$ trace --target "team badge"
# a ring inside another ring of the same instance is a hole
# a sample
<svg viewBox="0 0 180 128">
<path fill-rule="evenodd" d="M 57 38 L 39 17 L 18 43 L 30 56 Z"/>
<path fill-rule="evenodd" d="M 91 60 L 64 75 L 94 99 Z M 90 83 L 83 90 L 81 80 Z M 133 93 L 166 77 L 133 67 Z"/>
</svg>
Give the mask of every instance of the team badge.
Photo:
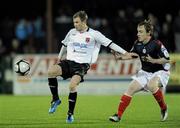
<svg viewBox="0 0 180 128">
<path fill-rule="evenodd" d="M 90 42 L 90 38 L 88 37 L 86 37 L 86 41 L 85 39 L 86 43 L 88 43 Z"/>
<path fill-rule="evenodd" d="M 142 52 L 145 54 L 146 53 L 146 49 L 144 47 Z"/>
</svg>

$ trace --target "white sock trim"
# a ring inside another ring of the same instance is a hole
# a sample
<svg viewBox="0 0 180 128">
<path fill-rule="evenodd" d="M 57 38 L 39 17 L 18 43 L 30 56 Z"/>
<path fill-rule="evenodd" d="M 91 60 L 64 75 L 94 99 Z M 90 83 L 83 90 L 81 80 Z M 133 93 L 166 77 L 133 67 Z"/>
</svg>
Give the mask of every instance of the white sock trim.
<svg viewBox="0 0 180 128">
<path fill-rule="evenodd" d="M 124 93 L 124 95 L 125 95 L 132 98 L 132 96 L 127 94 L 128 93 Z"/>
<path fill-rule="evenodd" d="M 74 91 L 70 91 L 70 93 L 74 93 L 78 91 L 75 90 Z"/>
</svg>

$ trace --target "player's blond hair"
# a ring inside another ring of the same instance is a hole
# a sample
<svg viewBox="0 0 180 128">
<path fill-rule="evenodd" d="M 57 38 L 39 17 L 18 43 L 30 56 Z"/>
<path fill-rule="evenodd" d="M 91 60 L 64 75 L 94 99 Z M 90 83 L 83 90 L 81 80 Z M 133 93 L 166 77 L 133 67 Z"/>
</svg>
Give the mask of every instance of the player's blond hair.
<svg viewBox="0 0 180 128">
<path fill-rule="evenodd" d="M 146 20 L 145 18 L 145 20 L 139 23 L 138 26 L 143 26 L 144 24 L 144 27 L 146 31 L 147 32 L 151 34 L 149 35 L 153 35 L 154 30 L 154 26 L 152 24 L 150 19 Z"/>
<path fill-rule="evenodd" d="M 73 19 L 79 17 L 81 21 L 87 21 L 88 17 L 86 12 L 84 11 L 79 11 L 77 12 L 73 15 Z"/>
</svg>

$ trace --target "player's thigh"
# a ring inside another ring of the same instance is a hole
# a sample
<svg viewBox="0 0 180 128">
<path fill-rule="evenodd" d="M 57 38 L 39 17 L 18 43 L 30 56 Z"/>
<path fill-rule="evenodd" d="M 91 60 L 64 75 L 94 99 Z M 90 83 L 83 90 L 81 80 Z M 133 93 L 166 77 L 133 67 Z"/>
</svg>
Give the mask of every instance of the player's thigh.
<svg viewBox="0 0 180 128">
<path fill-rule="evenodd" d="M 48 77 L 56 77 L 62 75 L 62 70 L 61 66 L 54 64 L 56 65 L 51 65 L 48 70 Z"/>
<path fill-rule="evenodd" d="M 81 76 L 79 75 L 73 75 L 70 81 L 70 89 L 76 88 L 79 84 L 81 80 Z"/>
<path fill-rule="evenodd" d="M 151 78 L 148 83 L 147 86 L 147 87 L 151 92 L 155 92 L 158 88 L 160 85 L 160 78 L 158 76 L 154 76 L 156 77 Z"/>
<path fill-rule="evenodd" d="M 143 87 L 141 85 L 138 81 L 134 80 L 130 83 L 130 84 L 126 92 L 126 94 L 127 94 L 131 96 L 135 93 L 140 91 L 140 89 L 141 91 Z"/>
</svg>

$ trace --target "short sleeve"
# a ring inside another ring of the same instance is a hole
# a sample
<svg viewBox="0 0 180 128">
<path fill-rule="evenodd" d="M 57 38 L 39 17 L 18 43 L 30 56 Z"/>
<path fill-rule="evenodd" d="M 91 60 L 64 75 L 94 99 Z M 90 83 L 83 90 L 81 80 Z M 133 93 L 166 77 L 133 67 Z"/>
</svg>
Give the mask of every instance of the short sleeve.
<svg viewBox="0 0 180 128">
<path fill-rule="evenodd" d="M 137 39 L 134 43 L 134 44 L 131 49 L 130 52 L 135 52 L 136 54 L 135 44 L 136 46 L 137 41 Z"/>
<path fill-rule="evenodd" d="M 159 41 L 156 41 L 157 47 L 158 52 L 159 50 L 159 56 L 161 57 L 165 57 L 163 58 L 169 59 L 170 57 L 168 52 L 164 45 L 163 45 L 161 41 L 157 40 Z"/>
<path fill-rule="evenodd" d="M 67 34 L 64 39 L 64 40 L 61 41 L 62 44 L 66 47 L 67 47 L 67 43 L 69 42 L 69 37 L 72 31 L 72 28 Z"/>
</svg>

